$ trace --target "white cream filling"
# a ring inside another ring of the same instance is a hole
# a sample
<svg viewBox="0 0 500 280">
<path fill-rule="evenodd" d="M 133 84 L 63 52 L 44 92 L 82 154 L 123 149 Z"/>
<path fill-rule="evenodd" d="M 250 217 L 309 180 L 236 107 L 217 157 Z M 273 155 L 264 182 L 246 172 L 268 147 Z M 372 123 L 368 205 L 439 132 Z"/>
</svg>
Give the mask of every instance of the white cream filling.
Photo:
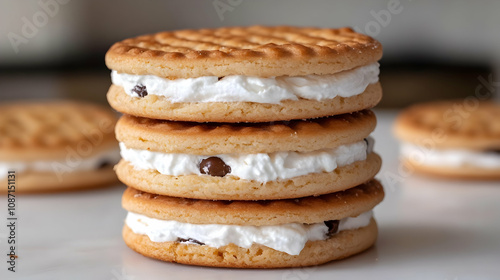
<svg viewBox="0 0 500 280">
<path fill-rule="evenodd" d="M 337 168 L 348 165 L 357 161 L 365 160 L 367 156 L 366 150 L 367 146 L 366 142 L 363 140 L 352 144 L 344 145 L 331 149 L 326 149 L 310 152 L 277 152 L 268 154 L 264 153 L 252 154 L 222 154 L 214 156 L 221 158 L 225 163 L 231 167 L 231 172 L 227 175 L 232 175 L 241 179 L 252 180 L 263 182 L 273 181 L 279 179 L 287 179 L 313 173 L 327 172 L 331 172 Z M 187 154 L 178 154 L 157 152 L 127 148 L 124 143 L 120 143 L 121 154 L 122 158 L 139 170 L 155 170 L 162 174 L 175 176 L 196 174 L 197 175 L 203 175 L 199 169 L 199 165 L 200 161 L 211 156 Z"/>
<path fill-rule="evenodd" d="M 410 143 L 402 143 L 400 150 L 403 157 L 424 165 L 435 166 L 457 167 L 468 166 L 478 167 L 481 168 L 496 169 L 500 168 L 500 154 L 489 152 L 472 151 L 468 150 L 454 149 L 432 149 Z"/>
<path fill-rule="evenodd" d="M 324 223 L 310 224 L 291 223 L 287 224 L 271 226 L 251 226 L 208 224 L 193 224 L 150 218 L 146 216 L 130 212 L 128 212 L 125 223 L 134 233 L 139 234 L 146 235 L 154 242 L 167 242 L 175 241 L 179 238 L 184 239 L 194 239 L 208 246 L 217 248 L 231 244 L 245 248 L 249 248 L 254 244 L 259 244 L 292 255 L 299 255 L 307 241 L 327 240 L 328 227 Z M 349 217 L 340 220 L 338 232 L 355 229 L 368 226 L 372 217 L 372 211 L 368 211 L 356 217 Z"/>
<path fill-rule="evenodd" d="M 355 96 L 364 92 L 368 85 L 378 82 L 379 70 L 379 63 L 374 63 L 365 66 L 329 75 L 283 76 L 267 78 L 237 75 L 223 77 L 209 76 L 194 78 L 172 80 L 151 75 L 136 75 L 121 73 L 113 70 L 111 76 L 113 84 L 123 87 L 127 94 L 134 97 L 138 97 L 137 93 L 133 92 L 133 88 L 139 84 L 144 85 L 149 95 L 154 95 L 166 97 L 171 102 L 249 102 L 273 104 L 277 104 L 284 100 L 296 100 L 300 98 L 320 101 L 327 99 L 332 99 L 338 96 L 345 97 Z"/>
<path fill-rule="evenodd" d="M 89 157 L 80 158 L 76 157 L 67 158 L 63 160 L 44 160 L 25 162 L 16 161 L 4 162 L 0 162 L 0 178 L 7 176 L 8 171 L 15 171 L 19 173 L 27 171 L 46 172 L 72 172 L 94 170 L 98 168 L 103 162 L 107 162 L 114 166 L 120 159 L 119 149 L 115 148 L 114 149 L 106 150 Z"/>
</svg>

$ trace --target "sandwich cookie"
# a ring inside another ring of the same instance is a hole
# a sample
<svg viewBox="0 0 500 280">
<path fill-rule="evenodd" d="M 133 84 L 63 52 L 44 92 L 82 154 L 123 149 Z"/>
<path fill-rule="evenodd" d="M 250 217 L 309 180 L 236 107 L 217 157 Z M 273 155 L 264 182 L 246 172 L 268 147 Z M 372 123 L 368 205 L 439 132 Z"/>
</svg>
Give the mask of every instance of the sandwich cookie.
<svg viewBox="0 0 500 280">
<path fill-rule="evenodd" d="M 446 101 L 415 105 L 402 112 L 395 123 L 395 134 L 401 141 L 401 156 L 403 163 L 417 171 L 427 174 L 455 178 L 482 179 L 500 179 L 500 105 L 489 102 L 481 102 L 473 100 L 465 100 L 461 101 Z"/>
<path fill-rule="evenodd" d="M 117 163 L 120 158 L 118 146 L 113 132 L 116 121 L 115 115 L 110 111 L 96 105 L 78 102 L 43 102 L 39 103 L 16 103 L 4 104 L 0 106 L 0 181 L 6 186 L 10 174 L 15 174 L 16 182 L 15 192 L 19 193 L 73 190 L 100 186 L 117 182 L 117 178 L 113 171 L 113 165 Z M 0 193 L 6 193 L 9 189 L 1 188 Z"/>
<path fill-rule="evenodd" d="M 353 112 L 373 107 L 381 100 L 382 92 L 378 79 L 379 71 L 378 61 L 382 55 L 382 48 L 379 42 L 372 38 L 355 32 L 350 28 L 330 29 L 290 27 L 274 27 L 252 26 L 163 32 L 124 40 L 114 44 L 106 54 L 106 64 L 112 71 L 112 84 L 107 95 L 110 105 L 120 112 L 141 117 L 180 121 L 205 122 L 261 122 L 315 118 Z"/>
<path fill-rule="evenodd" d="M 317 265 L 357 254 L 373 245 L 377 237 L 377 227 L 371 211 L 384 197 L 383 189 L 378 181 L 373 180 L 359 186 L 340 192 L 314 197 L 284 200 L 258 201 L 213 201 L 178 198 L 146 193 L 129 187 L 123 195 L 122 204 L 128 213 L 123 231 L 123 238 L 130 248 L 146 256 L 165 261 L 194 265 L 223 267 L 258 268 L 269 268 L 307 266 Z"/>
<path fill-rule="evenodd" d="M 260 200 L 293 198 L 330 193 L 347 189 L 371 180 L 379 170 L 381 165 L 381 158 L 372 151 L 372 145 L 369 135 L 376 126 L 376 118 L 372 111 L 366 110 L 361 112 L 311 120 L 250 124 L 190 123 L 148 119 L 126 115 L 119 120 L 116 127 L 116 136 L 120 143 L 122 159 L 115 169 L 120 180 L 125 184 L 141 191 L 170 196 L 201 199 L 220 200 Z"/>
</svg>

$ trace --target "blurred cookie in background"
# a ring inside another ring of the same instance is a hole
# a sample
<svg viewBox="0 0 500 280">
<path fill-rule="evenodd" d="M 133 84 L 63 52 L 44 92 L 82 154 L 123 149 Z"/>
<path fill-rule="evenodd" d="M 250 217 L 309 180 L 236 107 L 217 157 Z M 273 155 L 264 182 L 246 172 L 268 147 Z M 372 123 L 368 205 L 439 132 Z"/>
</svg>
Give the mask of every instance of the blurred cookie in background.
<svg viewBox="0 0 500 280">
<path fill-rule="evenodd" d="M 16 181 L 15 188 L 15 193 L 45 192 L 82 189 L 107 185 L 118 181 L 112 169 L 120 158 L 118 146 L 114 136 L 114 127 L 117 119 L 113 112 L 103 107 L 88 103 L 64 101 L 53 101 L 51 102 L 29 102 L 7 103 L 0 105 L 0 180 L 4 187 L 0 189 L 0 193 L 6 193 L 13 190 L 7 187 L 8 178 L 12 179 L 14 173 Z"/>
<path fill-rule="evenodd" d="M 436 102 L 414 105 L 403 111 L 396 120 L 394 131 L 396 135 L 401 141 L 401 157 L 404 164 L 416 172 L 452 178 L 462 178 L 484 180 L 500 179 L 500 105 L 492 102 L 481 102 L 473 98 L 461 100 Z"/>
</svg>

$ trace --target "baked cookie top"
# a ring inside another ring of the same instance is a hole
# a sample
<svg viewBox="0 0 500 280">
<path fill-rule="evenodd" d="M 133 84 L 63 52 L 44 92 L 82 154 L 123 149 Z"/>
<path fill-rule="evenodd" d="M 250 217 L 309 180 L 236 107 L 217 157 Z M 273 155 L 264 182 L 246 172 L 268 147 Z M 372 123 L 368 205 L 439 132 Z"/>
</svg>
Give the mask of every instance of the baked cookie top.
<svg viewBox="0 0 500 280">
<path fill-rule="evenodd" d="M 394 129 L 396 136 L 401 140 L 419 145 L 424 145 L 429 148 L 469 149 L 482 151 L 489 150 L 496 150 L 500 149 L 500 105 L 492 102 L 480 102 L 473 99 L 467 100 L 462 100 L 435 102 L 414 105 L 403 111 L 398 117 L 395 124 Z"/>
<path fill-rule="evenodd" d="M 113 112 L 103 107 L 88 103 L 64 101 L 53 101 L 51 102 L 29 102 L 7 103 L 0 105 L 0 161 L 23 161 L 42 160 L 63 159 L 73 150 L 73 156 L 87 157 L 108 148 L 116 146 L 113 131 L 117 119 Z"/>
<path fill-rule="evenodd" d="M 368 136 L 374 129 L 376 125 L 376 117 L 370 109 L 349 114 L 345 114 L 332 117 L 309 120 L 301 120 L 280 122 L 245 124 L 199 123 L 166 121 L 143 118 L 125 115 L 118 121 L 116 128 L 116 136 L 119 141 L 124 143 L 127 148 L 156 151 L 168 153 L 177 153 L 207 155 L 212 155 L 232 153 L 269 153 L 281 151 L 289 151 L 306 152 L 335 147 L 360 141 Z"/>
<path fill-rule="evenodd" d="M 229 27 L 210 29 L 167 31 L 124 40 L 113 45 L 106 54 L 106 64 L 110 69 L 129 74 L 144 75 L 153 75 L 166 78 L 191 78 L 205 76 L 217 76 L 240 75 L 264 77 L 332 74 L 378 61 L 382 55 L 382 45 L 371 37 L 357 33 L 350 28 L 328 29 L 304 27 L 276 26 L 278 27 L 251 26 L 249 27 Z"/>
<path fill-rule="evenodd" d="M 181 222 L 197 224 L 225 224 L 261 226 L 266 225 L 277 225 L 289 223 L 318 223 L 330 220 L 338 220 L 348 217 L 353 217 L 370 210 L 383 200 L 384 194 L 382 185 L 377 180 L 373 180 L 348 190 L 320 196 L 293 199 L 258 201 L 217 201 L 190 199 L 165 196 L 147 193 L 129 187 L 125 192 L 122 199 L 122 205 L 128 211 L 163 220 L 173 220 Z"/>
</svg>

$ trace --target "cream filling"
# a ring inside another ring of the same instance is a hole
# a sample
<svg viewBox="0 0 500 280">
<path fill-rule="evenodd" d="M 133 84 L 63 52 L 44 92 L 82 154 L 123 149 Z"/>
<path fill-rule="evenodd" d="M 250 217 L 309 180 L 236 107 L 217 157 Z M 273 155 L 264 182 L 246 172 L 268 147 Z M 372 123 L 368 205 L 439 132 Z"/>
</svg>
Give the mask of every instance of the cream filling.
<svg viewBox="0 0 500 280">
<path fill-rule="evenodd" d="M 277 104 L 284 100 L 296 100 L 300 98 L 320 101 L 337 97 L 351 97 L 363 93 L 368 85 L 378 82 L 379 70 L 379 63 L 375 63 L 365 66 L 329 75 L 283 76 L 267 78 L 237 75 L 227 76 L 220 79 L 216 76 L 206 76 L 194 78 L 172 80 L 151 75 L 136 75 L 121 73 L 113 70 L 111 76 L 113 84 L 124 87 L 126 94 L 135 97 L 139 95 L 132 90 L 137 85 L 145 85 L 148 95 L 164 96 L 172 103 L 183 102 L 249 102 L 273 104 Z"/>
<path fill-rule="evenodd" d="M 23 162 L 19 161 L 4 162 L 0 162 L 0 178 L 6 178 L 8 171 L 25 172 L 25 171 L 48 172 L 69 172 L 86 171 L 98 169 L 102 163 L 107 162 L 114 166 L 120 159 L 120 154 L 118 149 L 114 148 L 115 149 L 106 150 L 89 157 L 82 158 L 76 157 L 67 158 L 63 160 L 58 160 L 46 161 L 42 160 L 38 161 Z"/>
<path fill-rule="evenodd" d="M 403 157 L 411 160 L 420 164 L 431 166 L 438 166 L 454 167 L 456 168 L 464 166 L 468 166 L 491 169 L 500 169 L 500 154 L 491 152 L 484 152 L 456 149 L 431 149 L 406 142 L 401 144 L 400 152 Z"/>
<path fill-rule="evenodd" d="M 227 175 L 232 175 L 241 179 L 252 180 L 263 182 L 273 181 L 279 179 L 287 179 L 313 173 L 327 172 L 331 172 L 337 168 L 348 165 L 357 161 L 365 160 L 367 156 L 367 143 L 363 140 L 352 144 L 344 145 L 331 149 L 326 149 L 310 152 L 284 152 L 249 154 L 222 154 L 214 156 L 221 158 L 225 163 L 231 167 L 231 172 Z M 122 158 L 130 163 L 135 169 L 142 170 L 155 170 L 162 174 L 175 176 L 184 175 L 203 175 L 200 171 L 199 162 L 210 156 L 187 154 L 178 154 L 157 152 L 127 148 L 124 143 L 120 143 L 121 154 Z"/>
<path fill-rule="evenodd" d="M 328 228 L 324 223 L 310 224 L 292 223 L 280 225 L 266 226 L 252 226 L 209 224 L 192 224 L 166 220 L 161 220 L 130 212 L 128 212 L 125 223 L 135 234 L 147 235 L 152 242 L 168 242 L 177 241 L 178 238 L 185 239 L 193 239 L 202 243 L 207 246 L 218 248 L 232 243 L 240 247 L 249 248 L 254 244 L 259 244 L 292 255 L 299 255 L 307 242 L 308 241 L 328 240 Z M 340 220 L 338 232 L 355 229 L 368 226 L 372 217 L 372 211 L 368 211 L 356 217 L 349 217 Z"/>
</svg>

